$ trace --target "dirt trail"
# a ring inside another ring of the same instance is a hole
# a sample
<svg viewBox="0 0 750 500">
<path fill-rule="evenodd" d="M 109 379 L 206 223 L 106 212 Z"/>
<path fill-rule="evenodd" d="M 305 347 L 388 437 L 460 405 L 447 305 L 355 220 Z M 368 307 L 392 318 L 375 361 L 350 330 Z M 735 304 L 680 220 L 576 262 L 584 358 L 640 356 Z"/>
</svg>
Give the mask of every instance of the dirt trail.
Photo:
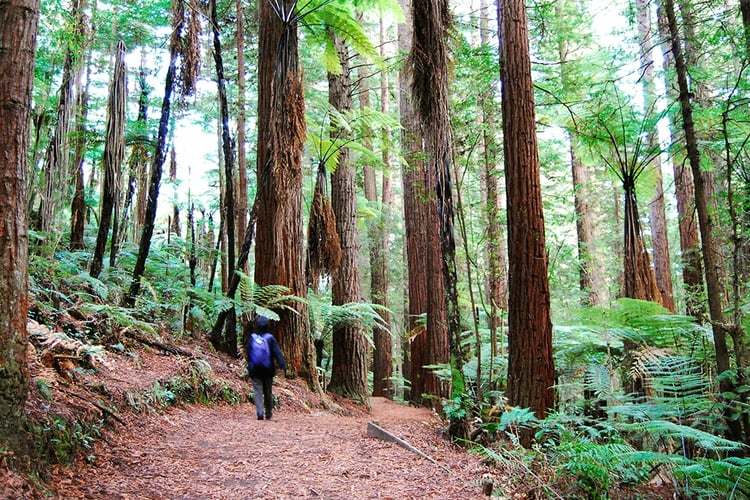
<svg viewBox="0 0 750 500">
<path fill-rule="evenodd" d="M 54 480 L 59 498 L 126 499 L 281 499 L 297 498 L 352 499 L 390 498 L 397 499 L 455 499 L 486 498 L 481 493 L 482 477 L 489 472 L 477 455 L 469 455 L 442 438 L 439 420 L 428 410 L 408 407 L 380 398 L 372 399 L 372 413 L 359 412 L 356 416 L 341 416 L 324 410 L 285 406 L 281 405 L 271 421 L 258 421 L 251 404 L 213 408 L 194 406 L 179 408 L 138 420 L 117 432 L 109 432 L 93 451 L 93 461 L 89 465 L 82 459 L 76 467 L 59 469 Z M 438 465 L 395 444 L 368 437 L 366 431 L 367 421 L 374 421 L 436 460 Z"/>
</svg>

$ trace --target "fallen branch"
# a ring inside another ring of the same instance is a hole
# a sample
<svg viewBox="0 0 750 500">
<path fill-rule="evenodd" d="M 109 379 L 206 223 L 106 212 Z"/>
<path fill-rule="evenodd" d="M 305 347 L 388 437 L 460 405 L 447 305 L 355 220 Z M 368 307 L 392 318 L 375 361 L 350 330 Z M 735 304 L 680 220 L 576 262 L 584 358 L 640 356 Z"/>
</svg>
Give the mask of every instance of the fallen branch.
<svg viewBox="0 0 750 500">
<path fill-rule="evenodd" d="M 97 408 L 103 413 L 110 416 L 117 421 L 123 425 L 126 423 L 110 409 L 95 401 L 93 401 L 81 395 L 62 388 L 60 388 L 61 391 L 68 395 L 75 397 L 84 401 L 92 405 Z"/>
<path fill-rule="evenodd" d="M 367 429 L 367 436 L 374 437 L 389 442 L 393 442 L 406 449 L 416 454 L 434 464 L 461 481 L 469 488 L 474 489 L 476 485 L 469 482 L 460 477 L 452 470 L 412 445 L 400 438 L 389 432 L 372 422 L 368 422 Z M 487 495 L 491 494 L 493 488 L 487 488 L 486 484 L 483 484 L 483 493 Z"/>
<path fill-rule="evenodd" d="M 450 469 L 439 463 L 434 459 L 420 450 L 393 434 L 385 430 L 373 422 L 368 422 L 367 429 L 367 436 L 374 437 L 386 441 L 393 442 L 406 449 L 413 452 L 431 462 L 439 466 L 449 472 L 451 472 Z"/>
<path fill-rule="evenodd" d="M 186 357 L 193 358 L 194 354 L 191 352 L 183 350 L 174 346 L 169 346 L 160 342 L 146 338 L 134 332 L 127 330 L 122 331 L 127 337 L 153 348 L 161 350 L 169 354 L 185 356 Z"/>
</svg>

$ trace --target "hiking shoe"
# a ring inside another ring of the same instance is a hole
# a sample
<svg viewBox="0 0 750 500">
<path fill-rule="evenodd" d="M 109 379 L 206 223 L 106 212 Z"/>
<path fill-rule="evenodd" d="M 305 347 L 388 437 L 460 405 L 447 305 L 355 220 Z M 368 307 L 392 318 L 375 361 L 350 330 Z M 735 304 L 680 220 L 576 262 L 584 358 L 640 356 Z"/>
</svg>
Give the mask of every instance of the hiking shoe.
<svg viewBox="0 0 750 500">
<path fill-rule="evenodd" d="M 259 420 L 264 420 L 264 416 L 262 415 L 258 415 L 257 418 Z"/>
</svg>

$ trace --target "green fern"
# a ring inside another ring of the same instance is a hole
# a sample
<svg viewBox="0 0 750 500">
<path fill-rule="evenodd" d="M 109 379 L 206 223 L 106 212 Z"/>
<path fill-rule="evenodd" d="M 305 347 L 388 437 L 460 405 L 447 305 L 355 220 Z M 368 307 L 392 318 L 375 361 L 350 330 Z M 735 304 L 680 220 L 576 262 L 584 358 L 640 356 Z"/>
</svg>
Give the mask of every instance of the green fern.
<svg viewBox="0 0 750 500">
<path fill-rule="evenodd" d="M 372 338 L 372 330 L 378 329 L 391 333 L 388 325 L 383 319 L 383 313 L 390 313 L 389 309 L 381 305 L 372 303 L 356 302 L 339 305 L 334 305 L 318 300 L 310 302 L 310 312 L 313 323 L 313 330 L 317 338 L 324 339 L 329 338 L 336 327 L 356 327 L 361 328 L 367 333 L 366 337 L 371 347 L 375 347 Z"/>
<path fill-rule="evenodd" d="M 134 311 L 132 309 L 109 304 L 93 304 L 90 303 L 82 305 L 83 311 L 103 316 L 112 321 L 119 327 L 123 329 L 135 329 L 141 332 L 145 332 L 154 336 L 158 335 L 153 323 L 137 319 L 133 314 Z"/>
<path fill-rule="evenodd" d="M 291 291 L 288 287 L 274 284 L 263 286 L 257 284 L 247 275 L 240 273 L 239 296 L 239 305 L 242 311 L 264 316 L 276 321 L 280 319 L 277 311 L 282 310 L 297 312 L 293 305 L 300 303 L 307 303 L 306 300 L 290 293 Z"/>
<path fill-rule="evenodd" d="M 359 21 L 352 2 L 324 0 L 314 0 L 304 6 L 300 14 L 302 18 L 301 24 L 306 33 L 306 37 L 311 43 L 324 47 L 324 68 L 329 72 L 336 74 L 341 74 L 341 66 L 335 50 L 332 46 L 328 30 L 332 31 L 342 38 L 357 54 L 370 61 L 379 62 L 379 54 L 363 26 Z"/>
</svg>

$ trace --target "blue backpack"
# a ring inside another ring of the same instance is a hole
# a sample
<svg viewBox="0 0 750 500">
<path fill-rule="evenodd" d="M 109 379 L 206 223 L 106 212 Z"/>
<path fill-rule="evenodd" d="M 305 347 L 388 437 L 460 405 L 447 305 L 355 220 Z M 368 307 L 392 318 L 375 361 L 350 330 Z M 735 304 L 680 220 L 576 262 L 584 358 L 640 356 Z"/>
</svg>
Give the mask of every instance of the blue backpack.
<svg viewBox="0 0 750 500">
<path fill-rule="evenodd" d="M 260 368 L 265 368 L 267 369 L 272 367 L 271 353 L 269 343 L 266 337 L 267 334 L 260 334 L 252 333 L 250 339 L 248 346 L 248 356 L 249 368 L 253 369 Z"/>
</svg>

